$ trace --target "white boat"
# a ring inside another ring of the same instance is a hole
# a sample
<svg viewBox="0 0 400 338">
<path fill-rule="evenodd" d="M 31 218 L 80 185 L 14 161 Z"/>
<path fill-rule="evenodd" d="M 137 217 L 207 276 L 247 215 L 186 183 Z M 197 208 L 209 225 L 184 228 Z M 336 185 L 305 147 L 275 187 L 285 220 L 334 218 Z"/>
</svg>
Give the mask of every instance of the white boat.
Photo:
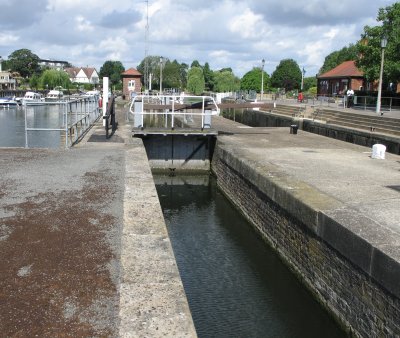
<svg viewBox="0 0 400 338">
<path fill-rule="evenodd" d="M 3 97 L 1 98 L 0 99 L 0 107 L 7 108 L 14 107 L 18 106 L 18 102 L 15 99 L 15 97 Z"/>
<path fill-rule="evenodd" d="M 64 100 L 64 94 L 62 88 L 58 87 L 57 87 L 52 90 L 46 95 L 45 100 L 47 102 L 59 102 Z"/>
<path fill-rule="evenodd" d="M 96 97 L 100 96 L 100 92 L 96 90 L 91 90 L 93 91 L 89 91 L 82 95 L 84 97 Z"/>
<path fill-rule="evenodd" d="M 40 105 L 44 104 L 44 100 L 43 96 L 39 93 L 28 91 L 28 93 L 27 91 L 22 99 L 22 105 L 26 106 L 29 105 Z"/>
</svg>

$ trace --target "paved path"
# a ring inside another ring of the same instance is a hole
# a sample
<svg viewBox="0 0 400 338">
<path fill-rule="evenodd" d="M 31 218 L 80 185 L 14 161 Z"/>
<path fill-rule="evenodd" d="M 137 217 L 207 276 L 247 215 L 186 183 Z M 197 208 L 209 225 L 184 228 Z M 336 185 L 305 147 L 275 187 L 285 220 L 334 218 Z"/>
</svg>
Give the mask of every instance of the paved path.
<svg viewBox="0 0 400 338">
<path fill-rule="evenodd" d="M 80 144 L 69 150 L 19 149 L 0 149 L 0 336 L 37 337 L 69 336 L 74 337 L 92 336 L 153 337 L 196 337 L 194 327 L 177 268 L 145 152 L 140 140 L 131 139 L 130 126 L 124 125 L 124 116 L 120 109 L 119 128 L 113 137 L 105 143 L 105 132 L 100 123 L 95 126 Z"/>
</svg>

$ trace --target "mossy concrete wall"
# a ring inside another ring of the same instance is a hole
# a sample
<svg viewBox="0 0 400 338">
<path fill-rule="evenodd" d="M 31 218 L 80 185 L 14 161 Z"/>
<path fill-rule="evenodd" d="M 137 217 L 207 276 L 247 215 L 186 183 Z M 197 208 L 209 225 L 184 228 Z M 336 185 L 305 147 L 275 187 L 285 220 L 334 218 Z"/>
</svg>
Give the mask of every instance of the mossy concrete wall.
<svg viewBox="0 0 400 338">
<path fill-rule="evenodd" d="M 219 187 L 253 225 L 260 234 L 279 254 L 285 262 L 323 305 L 355 336 L 368 337 L 396 337 L 400 335 L 400 283 L 400 270 L 398 260 L 385 254 L 374 247 L 374 243 L 367 240 L 359 233 L 377 230 L 375 236 L 381 236 L 372 221 L 358 214 L 346 215 L 340 201 L 307 184 L 287 175 L 272 163 L 260 163 L 241 153 L 225 139 L 217 142 L 212 164 L 212 171 L 216 174 Z"/>
</svg>

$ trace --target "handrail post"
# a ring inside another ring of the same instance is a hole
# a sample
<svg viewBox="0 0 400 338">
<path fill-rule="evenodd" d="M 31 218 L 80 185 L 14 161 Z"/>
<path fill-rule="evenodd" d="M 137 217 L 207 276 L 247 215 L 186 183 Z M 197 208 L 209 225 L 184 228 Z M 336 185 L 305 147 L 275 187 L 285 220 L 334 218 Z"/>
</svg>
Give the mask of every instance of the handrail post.
<svg viewBox="0 0 400 338">
<path fill-rule="evenodd" d="M 205 99 L 203 95 L 202 100 L 202 110 L 201 114 L 202 118 L 201 119 L 201 128 L 203 131 L 204 127 L 204 113 L 205 103 Z"/>
<path fill-rule="evenodd" d="M 171 124 L 171 128 L 174 129 L 174 112 L 175 100 L 175 96 L 173 96 L 172 99 L 172 113 Z"/>
</svg>

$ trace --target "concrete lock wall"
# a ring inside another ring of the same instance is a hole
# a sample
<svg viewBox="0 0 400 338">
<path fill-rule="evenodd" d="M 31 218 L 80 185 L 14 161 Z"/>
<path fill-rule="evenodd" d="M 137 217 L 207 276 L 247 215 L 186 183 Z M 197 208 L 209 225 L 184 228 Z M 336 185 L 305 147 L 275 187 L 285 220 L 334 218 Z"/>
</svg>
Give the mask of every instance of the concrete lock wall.
<svg viewBox="0 0 400 338">
<path fill-rule="evenodd" d="M 371 253 L 371 246 L 323 213 L 285 189 L 285 177 L 274 178 L 268 175 L 267 169 L 259 170 L 248 161 L 235 155 L 232 150 L 217 142 L 212 163 L 212 170 L 216 174 L 219 187 L 251 223 L 264 239 L 276 250 L 283 260 L 318 299 L 352 335 L 366 337 L 394 337 L 399 335 L 400 301 L 400 287 L 397 282 L 396 273 L 399 269 L 394 262 L 377 252 Z M 323 196 L 316 196 L 312 198 L 328 198 Z"/>
<path fill-rule="evenodd" d="M 151 168 L 156 171 L 159 170 L 188 171 L 210 171 L 211 158 L 215 143 L 215 137 L 210 135 L 206 136 L 198 135 L 179 135 L 169 134 L 167 135 L 152 135 L 148 137 L 143 137 L 143 141 Z"/>
<path fill-rule="evenodd" d="M 368 147 L 371 147 L 375 144 L 385 144 L 387 152 L 395 154 L 400 154 L 400 145 L 399 138 L 393 136 L 380 134 L 376 134 L 369 132 L 358 130 L 350 130 L 341 126 L 329 125 L 320 122 L 304 119 L 302 125 L 302 129 L 306 131 L 336 139 Z"/>
</svg>

